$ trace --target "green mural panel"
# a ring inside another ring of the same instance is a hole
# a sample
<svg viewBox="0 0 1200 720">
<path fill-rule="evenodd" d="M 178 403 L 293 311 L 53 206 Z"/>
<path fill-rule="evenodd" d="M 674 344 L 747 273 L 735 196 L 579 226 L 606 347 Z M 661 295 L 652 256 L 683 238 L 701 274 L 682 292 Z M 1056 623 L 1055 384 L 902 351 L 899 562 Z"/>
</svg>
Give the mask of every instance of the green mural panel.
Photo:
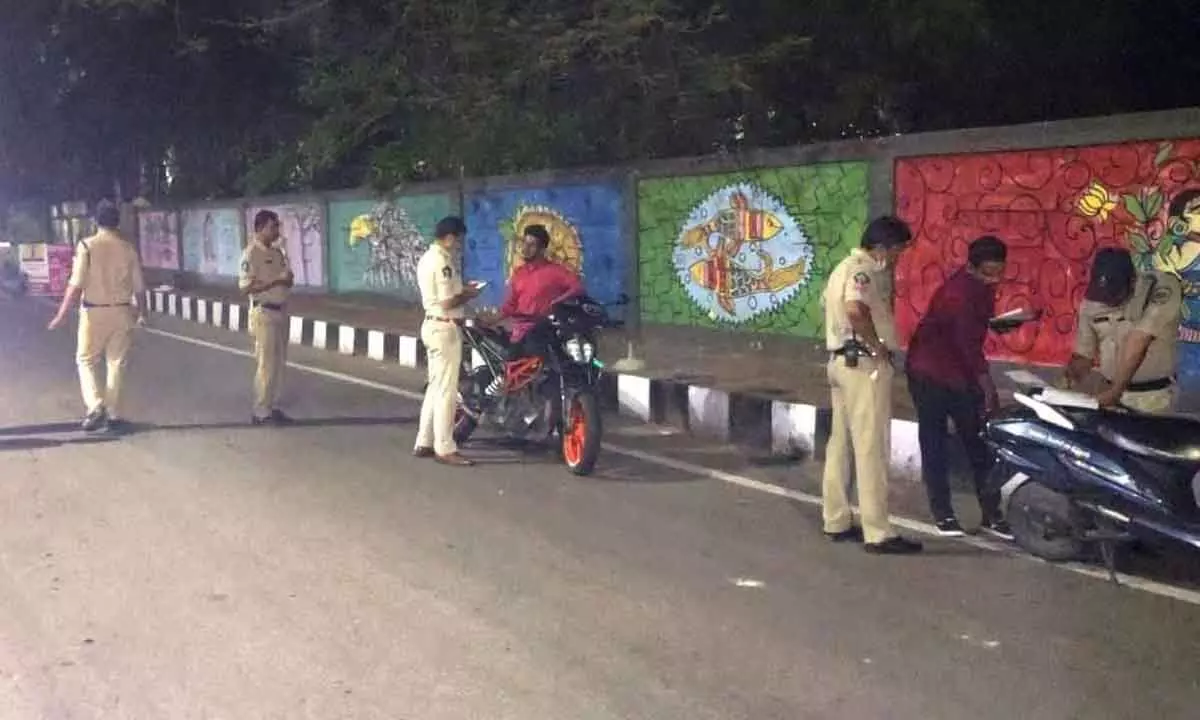
<svg viewBox="0 0 1200 720">
<path fill-rule="evenodd" d="M 331 287 L 335 292 L 373 292 L 394 295 L 407 301 L 419 302 L 419 291 L 416 280 L 416 264 L 432 237 L 437 221 L 454 212 L 454 202 L 447 193 L 398 197 L 388 200 L 361 200 L 337 201 L 329 203 L 329 260 Z"/>
<path fill-rule="evenodd" d="M 823 322 L 821 295 L 827 278 L 835 264 L 859 243 L 867 218 L 867 164 L 840 163 L 703 176 L 690 176 L 641 181 L 638 186 L 640 291 L 642 317 L 645 322 L 821 337 Z"/>
</svg>

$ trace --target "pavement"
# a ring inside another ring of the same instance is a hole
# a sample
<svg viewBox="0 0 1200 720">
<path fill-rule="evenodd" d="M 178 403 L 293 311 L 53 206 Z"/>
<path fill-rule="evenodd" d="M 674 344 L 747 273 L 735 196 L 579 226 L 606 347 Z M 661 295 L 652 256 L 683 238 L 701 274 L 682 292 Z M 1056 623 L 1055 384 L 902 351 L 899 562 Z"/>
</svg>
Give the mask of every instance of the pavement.
<svg viewBox="0 0 1200 720">
<path fill-rule="evenodd" d="M 1195 718 L 1200 688 L 1193 666 L 1200 637 L 1200 594 L 1185 558 L 1128 558 L 1123 586 L 1097 579 L 1095 568 L 1049 566 L 987 542 L 929 540 L 923 557 L 881 558 L 823 540 L 813 499 L 817 467 L 742 455 L 732 447 L 613 417 L 597 475 L 575 479 L 545 455 L 485 438 L 468 449 L 482 464 L 466 470 L 411 458 L 419 371 L 294 347 L 286 407 L 299 421 L 285 429 L 249 427 L 250 370 L 245 335 L 161 317 L 139 334 L 129 381 L 129 410 L 138 432 L 116 439 L 86 437 L 74 429 L 79 411 L 71 331 L 44 332 L 51 308 L 30 300 L 0 302 L 0 467 L 0 717 L 9 720 L 100 718 L 540 719 L 940 719 Z M 895 486 L 892 504 L 904 528 L 921 531 L 919 487 Z"/>
</svg>

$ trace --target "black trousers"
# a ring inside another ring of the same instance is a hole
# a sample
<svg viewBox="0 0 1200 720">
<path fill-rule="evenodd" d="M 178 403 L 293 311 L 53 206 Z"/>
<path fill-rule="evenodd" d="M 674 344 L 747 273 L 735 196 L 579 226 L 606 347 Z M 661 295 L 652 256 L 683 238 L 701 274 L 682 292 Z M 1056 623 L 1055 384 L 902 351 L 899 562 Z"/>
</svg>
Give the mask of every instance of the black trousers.
<svg viewBox="0 0 1200 720">
<path fill-rule="evenodd" d="M 983 398 L 979 391 L 951 388 L 912 374 L 908 378 L 909 389 L 917 414 L 923 480 L 926 487 L 932 515 L 936 521 L 953 518 L 955 514 L 952 506 L 947 456 L 948 420 L 953 420 L 956 432 L 964 447 L 972 471 L 975 488 L 985 522 L 1000 519 L 1000 491 L 989 489 L 987 481 L 992 464 L 991 454 L 982 437 Z"/>
</svg>

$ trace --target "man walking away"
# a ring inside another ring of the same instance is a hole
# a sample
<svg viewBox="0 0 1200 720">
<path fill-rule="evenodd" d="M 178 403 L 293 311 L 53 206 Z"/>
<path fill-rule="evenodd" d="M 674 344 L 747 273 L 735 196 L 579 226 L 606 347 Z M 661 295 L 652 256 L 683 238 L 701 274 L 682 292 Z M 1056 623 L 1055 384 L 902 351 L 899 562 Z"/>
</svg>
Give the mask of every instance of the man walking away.
<svg viewBox="0 0 1200 720">
<path fill-rule="evenodd" d="M 144 323 L 144 314 L 138 297 L 146 290 L 137 250 L 119 234 L 120 212 L 114 203 L 100 202 L 96 210 L 97 233 L 77 243 L 68 287 L 56 315 L 49 325 L 52 331 L 63 324 L 71 307 L 80 302 L 81 306 L 77 345 L 77 360 L 82 396 L 88 410 L 81 427 L 88 432 L 126 429 L 121 403 L 127 358 L 135 325 Z M 100 375 L 102 362 L 107 364 L 106 382 L 102 385 Z"/>
<path fill-rule="evenodd" d="M 950 276 L 934 295 L 911 340 L 907 362 L 908 385 L 918 417 L 922 473 L 938 534 L 949 538 L 965 535 L 952 507 L 947 460 L 947 420 L 951 419 L 968 457 L 982 514 L 982 531 L 1009 540 L 1012 534 L 1000 514 L 1000 496 L 988 488 L 988 475 L 992 464 L 989 450 L 981 436 L 983 417 L 997 408 L 998 396 L 983 349 L 991 318 L 995 315 L 995 286 L 1003 280 L 1008 249 L 1000 239 L 985 235 L 969 244 L 967 265 Z"/>
<path fill-rule="evenodd" d="M 864 541 L 866 552 L 891 555 L 918 553 L 923 545 L 896 535 L 890 525 L 888 507 L 889 434 L 892 411 L 893 369 L 891 355 L 898 347 L 894 326 L 891 293 L 882 288 L 891 286 L 885 275 L 911 241 L 911 229 L 896 217 L 882 217 L 871 222 L 863 235 L 861 246 L 840 262 L 832 272 L 824 292 L 826 343 L 831 354 L 828 366 L 832 405 L 832 430 L 827 446 L 822 490 L 824 532 L 833 542 Z M 848 493 L 852 461 L 857 485 L 862 527 L 854 527 Z"/>
</svg>

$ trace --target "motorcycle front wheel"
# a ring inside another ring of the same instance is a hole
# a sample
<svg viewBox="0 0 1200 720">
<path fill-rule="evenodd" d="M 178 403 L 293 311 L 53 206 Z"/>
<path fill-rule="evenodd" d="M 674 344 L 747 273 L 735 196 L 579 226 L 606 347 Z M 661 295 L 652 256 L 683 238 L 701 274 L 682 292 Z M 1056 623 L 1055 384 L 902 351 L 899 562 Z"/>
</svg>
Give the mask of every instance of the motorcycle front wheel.
<svg viewBox="0 0 1200 720">
<path fill-rule="evenodd" d="M 569 470 L 577 476 L 587 476 L 593 471 L 600 453 L 603 431 L 602 421 L 598 402 L 593 393 L 584 391 L 574 395 L 563 419 L 561 438 L 562 457 Z"/>
</svg>

